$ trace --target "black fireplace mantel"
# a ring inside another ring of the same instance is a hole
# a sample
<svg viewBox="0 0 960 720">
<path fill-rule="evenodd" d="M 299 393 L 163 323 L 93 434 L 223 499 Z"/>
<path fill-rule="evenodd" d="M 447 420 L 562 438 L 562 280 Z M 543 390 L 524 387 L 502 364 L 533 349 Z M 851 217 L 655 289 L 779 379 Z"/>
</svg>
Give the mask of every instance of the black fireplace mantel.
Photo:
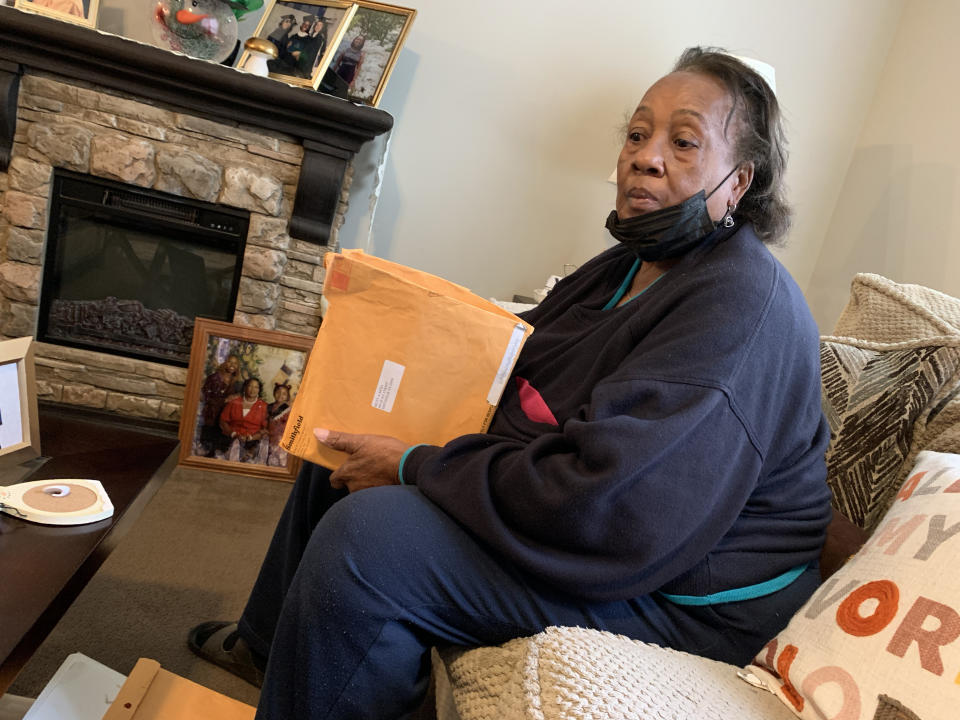
<svg viewBox="0 0 960 720">
<path fill-rule="evenodd" d="M 304 155 L 289 228 L 290 236 L 322 244 L 328 242 L 347 164 L 363 143 L 391 129 L 393 116 L 380 110 L 202 60 L 194 59 L 132 40 L 0 5 L 0 172 L 8 168 L 16 126 L 19 80 L 25 69 L 32 68 L 87 82 L 179 108 L 213 120 L 242 123 L 288 134 L 302 141 Z"/>
</svg>

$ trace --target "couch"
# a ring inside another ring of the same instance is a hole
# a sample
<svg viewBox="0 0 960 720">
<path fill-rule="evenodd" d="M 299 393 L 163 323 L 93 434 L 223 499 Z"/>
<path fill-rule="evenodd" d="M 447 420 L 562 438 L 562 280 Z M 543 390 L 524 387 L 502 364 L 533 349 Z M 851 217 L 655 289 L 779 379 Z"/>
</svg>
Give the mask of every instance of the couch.
<svg viewBox="0 0 960 720">
<path fill-rule="evenodd" d="M 899 284 L 876 274 L 859 274 L 852 282 L 850 299 L 833 332 L 821 339 L 823 401 L 832 432 L 826 462 L 835 511 L 821 561 L 823 586 L 746 667 L 738 667 L 596 630 L 560 626 L 495 647 L 434 650 L 435 701 L 438 720 L 539 720 L 597 718 L 694 718 L 706 720 L 788 720 L 795 717 L 846 720 L 943 720 L 960 717 L 960 574 L 954 569 L 960 560 L 960 300 L 921 286 Z"/>
</svg>

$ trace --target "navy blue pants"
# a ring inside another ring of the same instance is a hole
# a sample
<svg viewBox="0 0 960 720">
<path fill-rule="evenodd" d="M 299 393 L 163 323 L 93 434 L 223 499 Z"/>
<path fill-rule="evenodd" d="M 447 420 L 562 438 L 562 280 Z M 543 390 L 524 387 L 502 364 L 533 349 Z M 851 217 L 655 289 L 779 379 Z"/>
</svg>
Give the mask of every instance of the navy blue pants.
<svg viewBox="0 0 960 720">
<path fill-rule="evenodd" d="M 768 598 L 708 607 L 679 607 L 655 594 L 630 600 L 600 603 L 583 601 L 531 580 L 478 543 L 472 536 L 412 486 L 394 486 L 364 490 L 348 495 L 329 486 L 329 471 L 307 463 L 297 479 L 240 622 L 240 633 L 256 652 L 270 657 L 257 714 L 258 720 L 311 720 L 315 718 L 401 718 L 414 711 L 423 699 L 429 680 L 429 653 L 431 646 L 498 644 L 517 637 L 533 635 L 551 625 L 587 626 L 743 665 L 779 630 L 789 616 L 769 611 Z M 798 608 L 816 586 L 816 573 L 808 572 L 779 594 L 791 593 Z M 784 610 L 783 597 L 775 605 Z"/>
</svg>

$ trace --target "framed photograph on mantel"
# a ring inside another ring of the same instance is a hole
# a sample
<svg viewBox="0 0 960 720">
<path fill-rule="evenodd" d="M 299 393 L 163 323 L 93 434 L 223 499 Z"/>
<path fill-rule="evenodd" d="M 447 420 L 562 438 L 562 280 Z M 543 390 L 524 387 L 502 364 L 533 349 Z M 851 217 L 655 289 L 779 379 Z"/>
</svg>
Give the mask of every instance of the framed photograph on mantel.
<svg viewBox="0 0 960 720">
<path fill-rule="evenodd" d="M 258 329 L 226 322 L 196 318 L 179 433 L 180 443 L 179 465 L 291 481 L 299 470 L 300 460 L 279 446 L 293 401 L 300 387 L 308 356 L 314 342 L 311 337 L 278 331 Z"/>
<path fill-rule="evenodd" d="M 96 27 L 99 0 L 15 0 L 14 7 L 23 10 L 56 18 L 65 21 L 93 28 Z"/>
<path fill-rule="evenodd" d="M 270 77 L 290 83 L 317 89 L 323 73 L 357 9 L 354 3 L 331 0 L 301 0 L 294 2 L 275 0 L 264 13 L 255 34 L 257 38 L 269 41 L 276 47 L 278 57 L 267 62 Z M 241 57 L 238 67 L 245 67 L 249 53 L 245 51 Z"/>
<path fill-rule="evenodd" d="M 358 8 L 330 61 L 319 87 L 320 91 L 361 103 L 374 106 L 378 104 L 416 14 L 416 10 L 377 2 L 357 1 Z"/>
</svg>

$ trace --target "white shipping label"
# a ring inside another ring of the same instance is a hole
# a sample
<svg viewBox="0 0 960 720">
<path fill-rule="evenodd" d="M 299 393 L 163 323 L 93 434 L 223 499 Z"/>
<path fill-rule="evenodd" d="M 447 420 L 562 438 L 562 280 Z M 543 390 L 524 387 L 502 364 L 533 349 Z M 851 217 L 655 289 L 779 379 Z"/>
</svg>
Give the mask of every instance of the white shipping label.
<svg viewBox="0 0 960 720">
<path fill-rule="evenodd" d="M 492 385 L 488 393 L 487 400 L 488 404 L 495 406 L 498 404 L 521 345 L 525 332 L 525 325 L 518 323 L 514 328 Z"/>
<path fill-rule="evenodd" d="M 405 370 L 405 366 L 385 359 L 371 405 L 375 408 L 388 412 L 392 411 L 401 380 Z"/>
</svg>

